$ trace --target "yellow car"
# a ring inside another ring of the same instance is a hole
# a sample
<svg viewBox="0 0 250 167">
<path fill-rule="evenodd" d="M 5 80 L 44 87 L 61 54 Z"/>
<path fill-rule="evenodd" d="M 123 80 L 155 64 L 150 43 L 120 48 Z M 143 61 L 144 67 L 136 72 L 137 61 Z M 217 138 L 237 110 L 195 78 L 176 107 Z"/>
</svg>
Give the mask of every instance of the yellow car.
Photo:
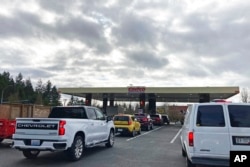
<svg viewBox="0 0 250 167">
<path fill-rule="evenodd" d="M 135 115 L 123 114 L 118 114 L 120 115 L 115 115 L 113 119 L 114 120 L 114 124 L 116 129 L 116 132 L 122 134 L 128 134 L 134 137 L 137 134 L 141 134 L 141 125 L 136 119 L 134 116 Z"/>
</svg>

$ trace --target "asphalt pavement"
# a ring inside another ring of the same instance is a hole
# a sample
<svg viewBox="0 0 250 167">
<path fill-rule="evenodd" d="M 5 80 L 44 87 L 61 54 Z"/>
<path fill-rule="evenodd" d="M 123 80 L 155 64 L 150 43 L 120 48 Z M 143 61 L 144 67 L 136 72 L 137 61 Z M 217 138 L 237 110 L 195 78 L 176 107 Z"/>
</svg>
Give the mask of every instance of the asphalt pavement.
<svg viewBox="0 0 250 167">
<path fill-rule="evenodd" d="M 14 149 L 10 147 L 12 140 L 4 140 L 0 145 L 0 167 L 32 167 L 36 166 L 43 167 L 80 167 L 84 166 L 89 167 L 185 167 L 185 160 L 181 154 L 181 148 L 179 136 L 179 133 L 181 126 L 180 124 L 171 124 L 158 127 L 156 125 L 152 131 L 142 131 L 142 134 L 134 137 L 116 135 L 114 148 L 106 148 L 105 146 L 101 146 L 89 149 L 85 149 L 84 155 L 82 159 L 76 162 L 72 162 L 68 161 L 66 155 L 62 152 L 41 152 L 37 159 L 31 160 L 26 159 L 22 154 L 22 152 Z"/>
</svg>

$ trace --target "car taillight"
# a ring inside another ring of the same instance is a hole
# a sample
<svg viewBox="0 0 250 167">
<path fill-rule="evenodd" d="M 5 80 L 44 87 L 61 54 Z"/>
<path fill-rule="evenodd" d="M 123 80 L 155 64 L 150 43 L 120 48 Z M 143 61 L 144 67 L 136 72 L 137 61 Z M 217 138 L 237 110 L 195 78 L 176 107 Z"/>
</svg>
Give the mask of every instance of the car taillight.
<svg viewBox="0 0 250 167">
<path fill-rule="evenodd" d="M 189 132 L 188 135 L 188 140 L 189 146 L 194 146 L 194 133 L 193 132 Z"/>
<path fill-rule="evenodd" d="M 160 121 L 160 118 L 157 118 L 154 120 L 159 121 Z"/>
<path fill-rule="evenodd" d="M 61 135 L 65 135 L 65 130 L 64 126 L 66 123 L 66 121 L 65 120 L 61 120 L 59 121 L 59 125 L 58 134 Z"/>
<path fill-rule="evenodd" d="M 142 120 L 143 122 L 147 122 L 148 120 L 148 118 L 143 118 Z"/>
</svg>

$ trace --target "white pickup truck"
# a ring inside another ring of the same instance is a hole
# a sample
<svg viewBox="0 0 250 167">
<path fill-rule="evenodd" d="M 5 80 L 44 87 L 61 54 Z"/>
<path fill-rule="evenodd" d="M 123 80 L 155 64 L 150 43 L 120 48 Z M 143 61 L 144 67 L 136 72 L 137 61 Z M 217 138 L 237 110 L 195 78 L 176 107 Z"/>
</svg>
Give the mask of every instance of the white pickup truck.
<svg viewBox="0 0 250 167">
<path fill-rule="evenodd" d="M 114 138 L 115 128 L 112 120 L 104 116 L 100 109 L 95 107 L 87 106 L 69 106 L 65 107 L 53 107 L 48 118 L 16 118 L 16 127 L 15 132 L 13 135 L 13 148 L 15 148 L 22 151 L 24 156 L 29 159 L 33 159 L 37 157 L 40 151 L 65 151 L 70 159 L 74 161 L 79 160 L 83 154 L 84 148 L 98 146 L 96 145 L 104 144 L 108 147 L 112 147 L 114 143 Z"/>
</svg>

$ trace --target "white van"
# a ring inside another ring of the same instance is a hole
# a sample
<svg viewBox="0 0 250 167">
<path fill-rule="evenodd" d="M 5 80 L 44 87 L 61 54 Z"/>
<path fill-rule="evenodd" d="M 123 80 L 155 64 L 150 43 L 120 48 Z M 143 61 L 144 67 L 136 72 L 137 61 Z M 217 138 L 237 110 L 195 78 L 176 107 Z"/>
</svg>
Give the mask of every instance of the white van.
<svg viewBox="0 0 250 167">
<path fill-rule="evenodd" d="M 230 151 L 250 151 L 250 104 L 242 103 L 200 103 L 198 104 L 193 104 L 188 107 L 185 118 L 180 137 L 182 146 L 182 155 L 186 157 L 187 167 L 195 167 L 196 165 L 229 166 L 230 162 Z"/>
</svg>

